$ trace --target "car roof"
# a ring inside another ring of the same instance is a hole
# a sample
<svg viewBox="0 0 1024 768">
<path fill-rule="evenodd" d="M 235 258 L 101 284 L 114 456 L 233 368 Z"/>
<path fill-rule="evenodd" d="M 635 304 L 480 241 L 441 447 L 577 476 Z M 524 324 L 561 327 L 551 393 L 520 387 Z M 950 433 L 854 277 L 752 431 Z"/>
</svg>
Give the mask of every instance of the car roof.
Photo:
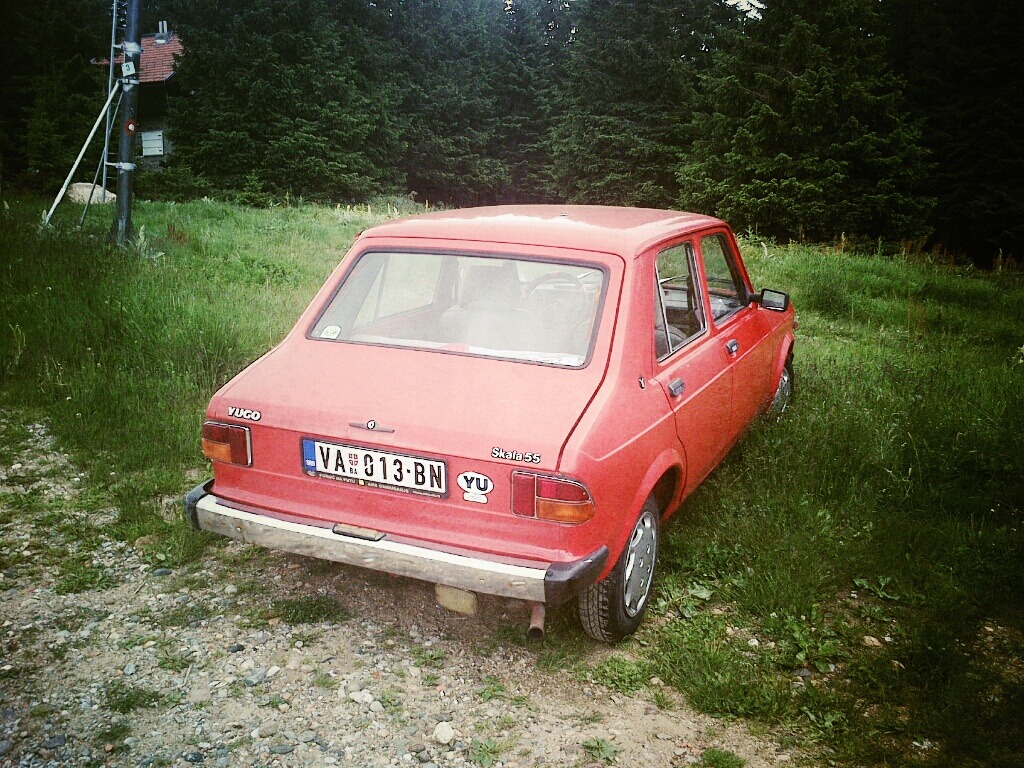
<svg viewBox="0 0 1024 768">
<path fill-rule="evenodd" d="M 510 205 L 449 210 L 389 221 L 365 231 L 362 237 L 384 237 L 438 239 L 572 248 L 631 256 L 637 254 L 650 245 L 674 235 L 683 235 L 709 226 L 724 225 L 721 220 L 700 214 L 644 208 L 566 205 Z"/>
</svg>

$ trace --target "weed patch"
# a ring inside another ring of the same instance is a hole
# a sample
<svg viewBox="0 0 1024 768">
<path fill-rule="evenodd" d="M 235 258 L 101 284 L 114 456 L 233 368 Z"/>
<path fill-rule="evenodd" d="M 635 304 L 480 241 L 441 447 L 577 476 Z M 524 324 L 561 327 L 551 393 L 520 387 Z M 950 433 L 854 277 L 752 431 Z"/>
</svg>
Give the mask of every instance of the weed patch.
<svg viewBox="0 0 1024 768">
<path fill-rule="evenodd" d="M 271 614 L 278 617 L 283 621 L 289 624 L 303 624 L 325 622 L 338 622 L 347 620 L 351 615 L 349 611 L 335 599 L 325 596 L 304 596 L 296 598 L 287 598 L 274 601 Z"/>
</svg>

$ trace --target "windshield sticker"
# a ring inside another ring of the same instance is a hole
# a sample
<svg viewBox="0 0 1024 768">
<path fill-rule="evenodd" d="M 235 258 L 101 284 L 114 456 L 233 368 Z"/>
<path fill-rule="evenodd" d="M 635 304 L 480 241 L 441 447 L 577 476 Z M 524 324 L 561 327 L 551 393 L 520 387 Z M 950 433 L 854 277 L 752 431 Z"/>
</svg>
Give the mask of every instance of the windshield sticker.
<svg viewBox="0 0 1024 768">
<path fill-rule="evenodd" d="M 324 327 L 320 334 L 321 338 L 334 340 L 338 338 L 341 332 L 340 326 L 334 325 Z"/>
<path fill-rule="evenodd" d="M 506 450 L 499 447 L 493 447 L 491 454 L 492 458 L 519 462 L 539 464 L 541 461 L 541 454 L 529 452 L 525 453 L 513 450 Z"/>
<path fill-rule="evenodd" d="M 457 482 L 459 486 L 464 492 L 464 500 L 486 504 L 487 502 L 487 494 L 493 490 L 494 486 L 493 482 L 488 476 L 475 472 L 462 472 L 457 478 Z"/>
</svg>

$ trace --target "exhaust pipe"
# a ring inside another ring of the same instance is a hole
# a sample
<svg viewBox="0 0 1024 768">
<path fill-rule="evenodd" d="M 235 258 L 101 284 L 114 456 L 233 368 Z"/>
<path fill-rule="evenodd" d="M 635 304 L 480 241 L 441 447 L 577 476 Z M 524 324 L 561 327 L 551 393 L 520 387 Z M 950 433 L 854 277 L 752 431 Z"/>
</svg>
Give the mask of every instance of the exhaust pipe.
<svg viewBox="0 0 1024 768">
<path fill-rule="evenodd" d="M 530 625 L 527 631 L 527 637 L 532 640 L 538 641 L 543 639 L 545 631 L 544 629 L 545 615 L 545 604 L 538 602 L 530 603 L 531 609 Z"/>
</svg>

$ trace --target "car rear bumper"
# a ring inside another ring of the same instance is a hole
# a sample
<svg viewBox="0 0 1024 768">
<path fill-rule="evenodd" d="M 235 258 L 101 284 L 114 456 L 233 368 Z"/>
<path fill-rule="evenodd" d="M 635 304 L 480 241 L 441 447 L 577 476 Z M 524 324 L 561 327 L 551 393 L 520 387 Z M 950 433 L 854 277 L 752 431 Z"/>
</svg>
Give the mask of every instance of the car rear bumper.
<svg viewBox="0 0 1024 768">
<path fill-rule="evenodd" d="M 185 517 L 192 527 L 265 547 L 424 580 L 470 591 L 554 604 L 560 604 L 594 581 L 603 569 L 609 555 L 607 547 L 601 547 L 585 557 L 575 561 L 550 563 L 546 566 L 527 567 L 485 558 L 448 553 L 431 547 L 389 540 L 387 535 L 363 536 L 340 530 L 290 522 L 233 508 L 222 503 L 210 490 L 213 480 L 193 488 L 185 497 Z"/>
</svg>

